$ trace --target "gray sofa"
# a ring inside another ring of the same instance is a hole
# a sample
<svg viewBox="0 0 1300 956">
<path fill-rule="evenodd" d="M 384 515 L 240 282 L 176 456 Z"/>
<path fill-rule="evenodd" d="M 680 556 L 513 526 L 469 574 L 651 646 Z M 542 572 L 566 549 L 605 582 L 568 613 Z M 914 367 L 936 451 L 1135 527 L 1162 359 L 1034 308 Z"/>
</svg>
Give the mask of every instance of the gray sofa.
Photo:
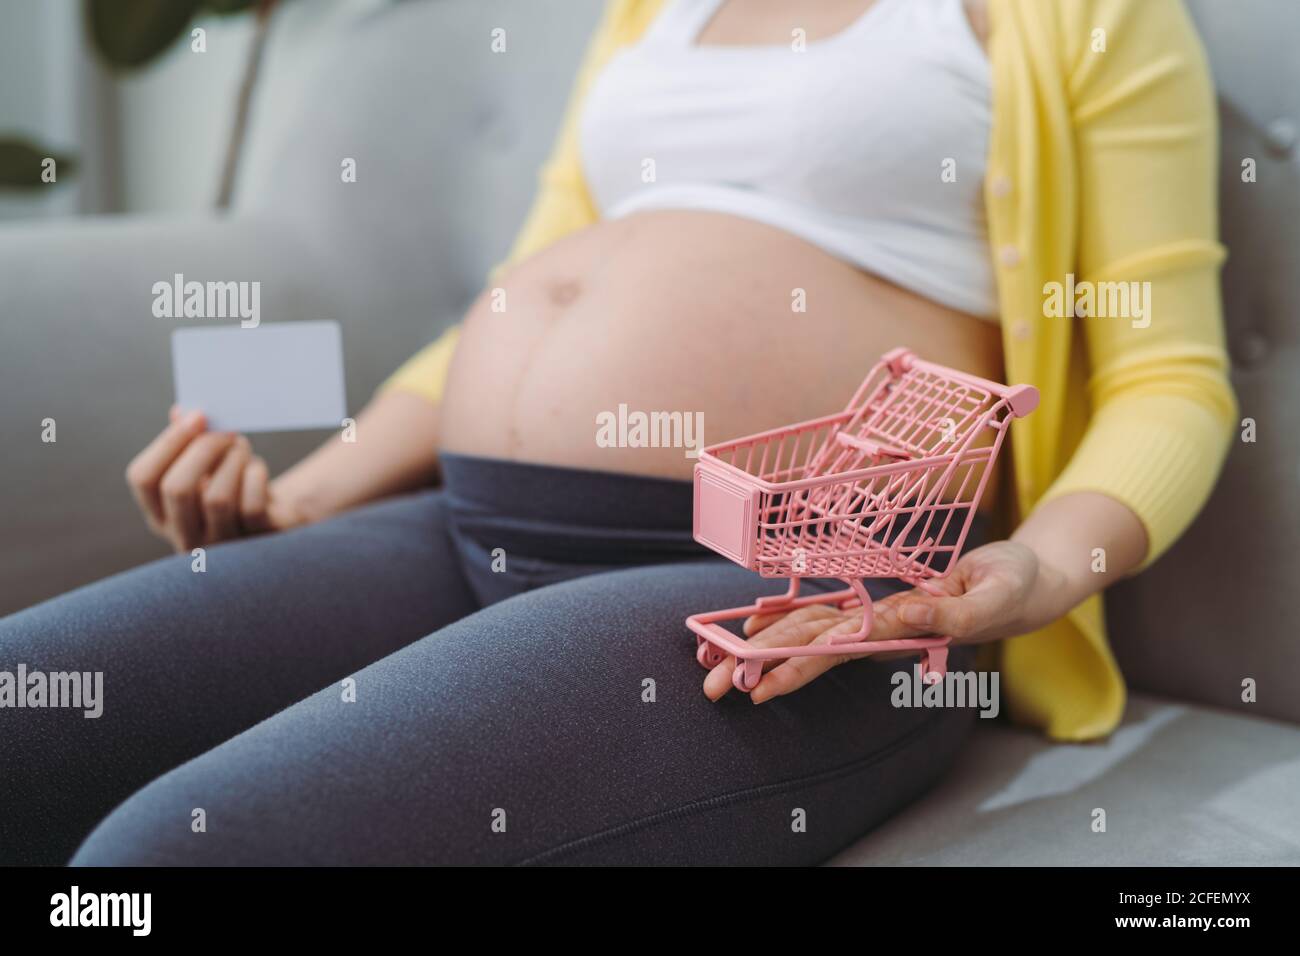
<svg viewBox="0 0 1300 956">
<path fill-rule="evenodd" d="M 226 217 L 177 220 L 114 218 L 0 226 L 0 447 L 4 465 L 0 503 L 0 614 L 163 553 L 140 525 L 121 479 L 126 461 L 160 426 L 170 397 L 169 324 L 150 315 L 151 284 L 176 272 L 203 279 L 260 278 L 265 321 L 332 317 L 344 326 L 350 408 L 357 409 L 385 374 L 462 312 L 521 219 L 565 97 L 569 75 L 599 7 L 595 0 L 428 0 L 372 9 L 324 37 L 312 31 L 314 75 L 276 73 L 277 49 L 295 41 L 292 17 L 310 16 L 309 4 L 289 5 L 275 26 L 235 208 Z M 1057 746 L 998 721 L 983 722 L 955 772 L 933 793 L 837 858 L 843 864 L 1300 863 L 1300 647 L 1287 612 L 1300 563 L 1291 548 L 1300 536 L 1300 146 L 1300 65 L 1289 46 L 1300 33 L 1300 6 L 1281 0 L 1190 0 L 1211 56 L 1221 95 L 1223 234 L 1232 254 L 1224 274 L 1229 337 L 1242 413 L 1257 422 L 1258 441 L 1236 444 L 1214 497 L 1195 527 L 1150 572 L 1116 590 L 1108 606 L 1113 641 L 1133 693 L 1124 724 L 1105 744 Z M 319 435 L 289 435 L 258 445 L 281 468 L 319 440 Z M 343 187 L 338 174 L 341 157 L 358 159 L 358 183 Z M 1246 156 L 1258 162 L 1258 182 L 1243 184 L 1238 170 Z M 507 53 L 490 53 L 488 32 L 506 29 Z M 39 441 L 44 418 L 57 420 L 57 443 Z M 1094 808 L 1107 810 L 1107 832 L 1091 831 Z M 1241 702 L 1245 678 L 1257 681 L 1258 701 Z"/>
</svg>

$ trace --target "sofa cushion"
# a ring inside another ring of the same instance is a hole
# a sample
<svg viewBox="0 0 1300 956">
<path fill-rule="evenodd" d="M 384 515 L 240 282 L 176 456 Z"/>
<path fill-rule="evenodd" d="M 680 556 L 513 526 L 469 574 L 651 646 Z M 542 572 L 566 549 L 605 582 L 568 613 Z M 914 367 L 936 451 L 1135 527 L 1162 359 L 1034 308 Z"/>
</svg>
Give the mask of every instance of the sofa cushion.
<svg viewBox="0 0 1300 956">
<path fill-rule="evenodd" d="M 1121 726 L 1105 744 L 1055 745 L 1037 734 L 997 722 L 982 722 L 952 773 L 934 791 L 830 861 L 832 865 L 1300 865 L 1300 814 L 1296 813 L 1295 794 L 1300 792 L 1300 729 L 1270 719 L 1246 717 L 1154 697 L 1132 698 Z M 1094 809 L 1105 810 L 1105 832 L 1093 832 Z"/>
</svg>

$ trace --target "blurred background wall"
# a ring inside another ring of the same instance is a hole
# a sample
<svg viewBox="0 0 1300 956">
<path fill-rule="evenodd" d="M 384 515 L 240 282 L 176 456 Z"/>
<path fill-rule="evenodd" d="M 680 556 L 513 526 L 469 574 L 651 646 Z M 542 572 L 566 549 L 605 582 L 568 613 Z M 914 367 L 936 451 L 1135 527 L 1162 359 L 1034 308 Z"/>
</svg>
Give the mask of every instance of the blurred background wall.
<svg viewBox="0 0 1300 956">
<path fill-rule="evenodd" d="M 139 70 L 111 71 L 95 54 L 88 40 L 81 0 L 0 0 L 0 135 L 15 133 L 78 157 L 78 171 L 55 190 L 0 191 L 0 220 L 27 219 L 113 212 L 180 214 L 208 211 L 213 205 L 239 87 L 254 34 L 253 15 L 199 14 L 188 27 L 205 30 L 207 50 L 202 56 L 191 55 L 186 37 Z M 303 0 L 281 3 L 272 23 L 274 55 L 264 58 L 255 109 L 274 112 L 294 96 L 294 76 L 305 83 L 327 37 L 391 0 Z M 256 164 L 256 141 L 249 141 L 243 168 Z"/>
<path fill-rule="evenodd" d="M 0 1 L 0 135 L 16 132 L 66 150 L 96 157 L 82 177 L 74 177 L 58 189 L 18 191 L 0 190 L 0 219 L 70 215 L 118 208 L 118 149 L 114 119 L 116 95 L 100 64 L 88 56 L 79 3 L 74 0 L 48 0 L 44 2 Z"/>
</svg>

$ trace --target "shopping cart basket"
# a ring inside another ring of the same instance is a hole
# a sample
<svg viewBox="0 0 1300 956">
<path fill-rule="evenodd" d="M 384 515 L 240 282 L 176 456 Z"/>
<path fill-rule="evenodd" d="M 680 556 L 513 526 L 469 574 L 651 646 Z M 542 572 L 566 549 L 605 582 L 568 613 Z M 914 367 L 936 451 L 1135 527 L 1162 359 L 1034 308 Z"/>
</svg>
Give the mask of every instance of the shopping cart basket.
<svg viewBox="0 0 1300 956">
<path fill-rule="evenodd" d="M 759 684 L 765 660 L 827 654 L 856 655 L 903 650 L 922 651 L 922 677 L 931 683 L 944 675 L 950 636 L 871 641 L 872 603 L 862 580 L 892 578 L 932 594 L 943 593 L 930 582 L 947 574 L 957 560 L 1011 420 L 1031 413 L 1038 404 L 1038 390 L 1028 385 L 1006 386 L 920 359 L 907 349 L 896 349 L 882 356 L 842 412 L 704 448 L 694 470 L 694 536 L 700 543 L 765 578 L 789 578 L 786 594 L 758 598 L 749 606 L 692 614 L 685 623 L 697 636 L 697 660 L 708 669 L 735 656 L 734 685 L 746 693 Z M 863 608 L 861 628 L 827 643 L 785 647 L 757 647 L 718 624 L 760 613 L 779 613 L 816 603 Z M 799 596 L 801 578 L 840 578 L 850 587 L 828 593 Z"/>
</svg>

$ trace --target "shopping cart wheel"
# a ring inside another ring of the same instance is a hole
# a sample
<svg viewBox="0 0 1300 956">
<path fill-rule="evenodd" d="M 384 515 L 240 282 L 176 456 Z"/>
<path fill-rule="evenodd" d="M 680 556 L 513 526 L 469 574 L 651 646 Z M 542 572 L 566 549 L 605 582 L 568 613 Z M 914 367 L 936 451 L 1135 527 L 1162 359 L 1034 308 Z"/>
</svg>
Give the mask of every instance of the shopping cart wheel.
<svg viewBox="0 0 1300 956">
<path fill-rule="evenodd" d="M 697 661 L 705 668 L 711 670 L 724 661 L 726 656 L 724 652 L 708 641 L 703 638 L 699 638 L 699 646 L 697 650 Z"/>
<path fill-rule="evenodd" d="M 738 660 L 733 675 L 733 683 L 736 688 L 747 693 L 753 690 L 758 684 L 762 677 L 762 662 L 758 660 Z"/>
<path fill-rule="evenodd" d="M 921 657 L 920 670 L 922 682 L 926 684 L 933 684 L 941 682 L 945 676 L 948 647 L 932 647 Z"/>
</svg>

